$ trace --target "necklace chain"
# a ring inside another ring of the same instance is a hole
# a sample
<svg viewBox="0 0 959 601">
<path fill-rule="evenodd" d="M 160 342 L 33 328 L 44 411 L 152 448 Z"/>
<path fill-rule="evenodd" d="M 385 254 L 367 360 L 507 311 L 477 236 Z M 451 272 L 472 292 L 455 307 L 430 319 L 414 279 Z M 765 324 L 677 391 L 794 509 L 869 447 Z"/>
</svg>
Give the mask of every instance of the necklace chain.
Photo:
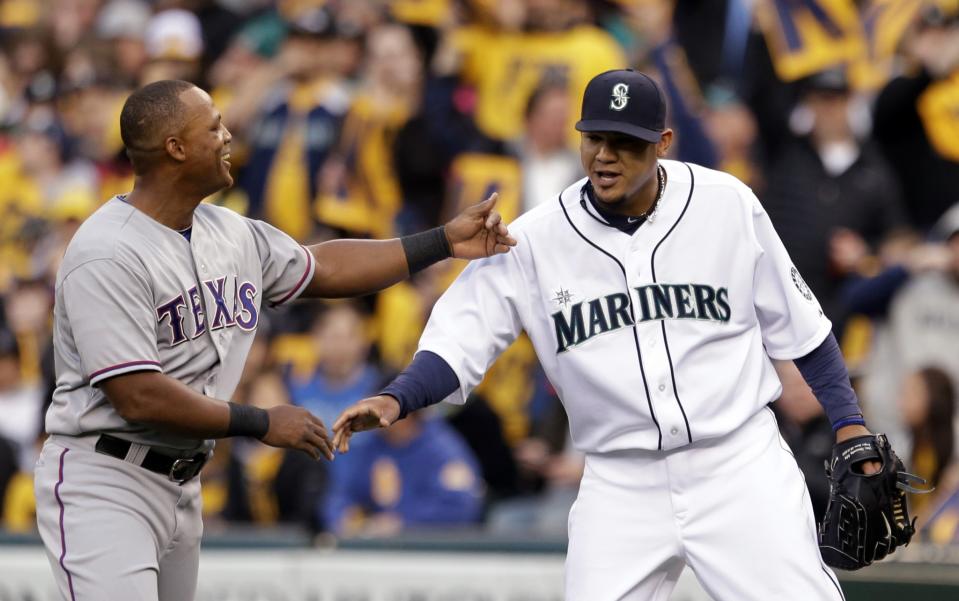
<svg viewBox="0 0 959 601">
<path fill-rule="evenodd" d="M 666 181 L 664 170 L 662 165 L 657 165 L 657 169 L 658 191 L 653 203 L 649 209 L 639 217 L 645 217 L 647 221 L 652 221 L 658 209 L 664 193 Z"/>
</svg>

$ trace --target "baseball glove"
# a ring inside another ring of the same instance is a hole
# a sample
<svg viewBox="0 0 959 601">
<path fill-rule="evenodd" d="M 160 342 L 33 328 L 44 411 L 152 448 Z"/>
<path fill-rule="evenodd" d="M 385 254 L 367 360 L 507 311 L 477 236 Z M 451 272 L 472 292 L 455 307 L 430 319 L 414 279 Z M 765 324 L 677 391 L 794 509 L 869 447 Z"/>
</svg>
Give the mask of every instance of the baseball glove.
<svg viewBox="0 0 959 601">
<path fill-rule="evenodd" d="M 830 496 L 819 533 L 819 546 L 824 561 L 830 566 L 845 570 L 854 570 L 867 566 L 893 552 L 898 546 L 907 546 L 915 532 L 915 517 L 911 521 L 907 509 L 905 491 L 923 494 L 932 490 L 917 489 L 912 484 L 925 484 L 925 480 L 905 472 L 903 464 L 892 449 L 884 434 L 855 437 L 835 445 L 831 459 L 826 465 L 826 474 L 830 483 Z M 876 461 L 882 464 L 881 471 L 868 475 L 854 469 L 864 461 Z"/>
</svg>

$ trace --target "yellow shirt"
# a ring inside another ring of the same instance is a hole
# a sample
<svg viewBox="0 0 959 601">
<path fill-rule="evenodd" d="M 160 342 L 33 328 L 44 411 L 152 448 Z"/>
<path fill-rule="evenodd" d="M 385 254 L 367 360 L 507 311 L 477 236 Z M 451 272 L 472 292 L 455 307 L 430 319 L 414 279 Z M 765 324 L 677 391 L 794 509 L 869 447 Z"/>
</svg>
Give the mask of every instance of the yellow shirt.
<svg viewBox="0 0 959 601">
<path fill-rule="evenodd" d="M 522 133 L 527 102 L 533 91 L 547 78 L 557 77 L 566 81 L 573 106 L 577 106 L 589 80 L 601 72 L 626 66 L 626 59 L 622 50 L 612 37 L 604 31 L 591 25 L 582 25 L 563 32 L 522 33 L 494 31 L 476 26 L 464 28 L 454 33 L 453 42 L 464 55 L 463 77 L 477 89 L 476 123 L 482 132 L 491 137 L 506 140 L 516 138 Z M 571 147 L 578 144 L 579 134 L 572 128 L 579 117 L 579 110 L 572 110 L 569 121 Z"/>
<path fill-rule="evenodd" d="M 321 223 L 358 234 L 368 234 L 377 238 L 387 238 L 393 236 L 393 221 L 402 201 L 402 193 L 393 165 L 393 145 L 397 133 L 410 117 L 409 107 L 400 103 L 387 104 L 366 94 L 361 94 L 354 100 L 343 125 L 339 151 L 347 160 L 346 189 L 336 194 L 319 193 L 314 206 L 315 213 Z"/>
</svg>

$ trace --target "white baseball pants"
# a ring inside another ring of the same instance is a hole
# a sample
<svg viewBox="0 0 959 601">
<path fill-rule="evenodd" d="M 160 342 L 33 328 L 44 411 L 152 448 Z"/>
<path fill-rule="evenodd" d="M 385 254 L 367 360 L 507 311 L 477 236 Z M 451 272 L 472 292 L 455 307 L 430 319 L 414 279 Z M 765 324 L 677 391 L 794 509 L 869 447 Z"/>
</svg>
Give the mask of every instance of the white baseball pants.
<svg viewBox="0 0 959 601">
<path fill-rule="evenodd" d="M 837 579 L 820 558 L 813 514 L 804 478 L 780 433 L 771 410 L 764 408 L 733 433 L 717 439 L 700 441 L 672 451 L 630 451 L 588 455 L 580 491 L 569 516 L 569 547 L 566 564 L 566 601 L 666 601 L 684 567 L 689 565 L 706 591 L 716 601 L 845 601 Z"/>
</svg>

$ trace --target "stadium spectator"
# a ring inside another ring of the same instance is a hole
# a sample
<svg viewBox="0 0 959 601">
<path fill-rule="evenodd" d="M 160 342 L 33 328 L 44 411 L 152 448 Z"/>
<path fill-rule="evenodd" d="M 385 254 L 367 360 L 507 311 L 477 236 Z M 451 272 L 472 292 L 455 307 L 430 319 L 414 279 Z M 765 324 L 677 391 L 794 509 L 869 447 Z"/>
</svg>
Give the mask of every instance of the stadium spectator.
<svg viewBox="0 0 959 601">
<path fill-rule="evenodd" d="M 21 370 L 19 351 L 16 339 L 11 331 L 0 330 L 0 515 L 3 527 L 11 531 L 22 532 L 33 530 L 35 510 L 32 491 L 33 465 L 37 456 L 37 444 L 41 429 L 41 410 L 43 405 L 40 386 L 24 382 Z"/>
<path fill-rule="evenodd" d="M 513 452 L 518 472 L 520 496 L 497 503 L 490 508 L 487 526 L 492 533 L 521 533 L 536 536 L 561 536 L 565 534 L 569 511 L 577 495 L 585 464 L 584 456 L 573 449 L 566 414 L 558 397 L 540 368 L 537 380 L 537 388 L 530 409 L 532 423 L 529 436 L 515 444 Z"/>
<path fill-rule="evenodd" d="M 351 453 L 339 456 L 331 465 L 331 484 L 327 499 L 322 508 L 327 526 L 333 531 L 344 536 L 391 536 L 403 530 L 444 527 L 460 527 L 476 524 L 481 516 L 483 497 L 483 484 L 476 461 L 466 444 L 446 422 L 439 418 L 422 415 L 412 415 L 369 437 L 369 441 L 353 449 Z"/>
<path fill-rule="evenodd" d="M 345 302 L 332 305 L 317 317 L 312 332 L 313 352 L 319 360 L 313 373 L 299 375 L 292 368 L 285 379 L 292 403 L 305 408 L 318 417 L 326 424 L 332 424 L 339 413 L 357 399 L 373 393 L 382 382 L 383 377 L 378 369 L 369 362 L 370 343 L 366 320 L 355 304 Z"/>
<path fill-rule="evenodd" d="M 235 79 L 224 84 L 236 83 L 236 90 L 228 99 L 227 114 L 238 126 L 237 135 L 248 148 L 248 158 L 237 182 L 248 198 L 248 214 L 268 220 L 302 241 L 313 233 L 315 221 L 312 215 L 312 203 L 321 186 L 320 171 L 327 160 L 335 142 L 340 122 L 350 100 L 333 62 L 334 45 L 341 32 L 333 15 L 322 7 L 291 9 L 283 14 L 288 32 L 273 60 L 258 66 L 250 73 L 235 71 Z M 238 43 L 248 43 L 267 32 L 245 31 Z"/>
<path fill-rule="evenodd" d="M 842 334 L 844 317 L 837 296 L 844 277 L 829 260 L 830 239 L 841 228 L 854 232 L 872 246 L 906 221 L 896 180 L 889 175 L 890 168 L 868 137 L 868 130 L 859 122 L 868 116 L 866 107 L 853 96 L 846 74 L 841 68 L 817 73 L 803 82 L 804 90 L 790 120 L 795 137 L 785 142 L 782 151 L 766 172 L 765 207 L 790 256 L 834 324 L 836 334 Z"/>
<path fill-rule="evenodd" d="M 215 466 L 221 469 L 220 478 L 226 477 L 226 489 L 220 488 L 219 492 L 222 509 L 221 517 L 229 522 L 249 523 L 261 526 L 272 526 L 283 524 L 298 526 L 313 532 L 322 530 L 323 525 L 314 507 L 326 496 L 328 463 L 315 461 L 303 453 L 270 447 L 252 438 L 236 438 L 231 440 L 225 452 L 225 465 Z M 245 401 L 263 409 L 289 403 L 288 394 L 282 381 L 275 372 L 265 371 L 252 376 L 244 393 Z M 204 493 L 204 504 L 210 499 L 211 493 Z"/>
<path fill-rule="evenodd" d="M 907 375 L 900 393 L 900 407 L 905 425 L 910 430 L 912 441 L 912 450 L 909 462 L 910 471 L 926 480 L 928 486 L 950 490 L 959 484 L 959 467 L 955 462 L 956 435 L 955 430 L 956 399 L 955 386 L 947 373 L 937 367 L 925 367 Z M 909 499 L 911 510 L 921 521 L 927 514 L 928 507 L 937 505 L 935 497 L 921 494 L 910 494 Z"/>
<path fill-rule="evenodd" d="M 532 92 L 526 107 L 524 134 L 520 142 L 516 145 L 522 177 L 522 206 L 523 212 L 549 196 L 550 190 L 557 194 L 580 176 L 581 166 L 577 153 L 569 148 L 567 141 L 567 124 L 573 110 L 566 83 L 546 81 Z"/>
<path fill-rule="evenodd" d="M 323 167 L 315 211 L 320 223 L 337 230 L 376 237 L 394 236 L 396 218 L 401 208 L 402 194 L 394 163 L 393 145 L 396 134 L 409 119 L 419 111 L 425 80 L 423 58 L 408 27 L 398 24 L 382 24 L 367 33 L 367 65 L 363 81 L 353 100 L 343 122 L 336 148 Z"/>
<path fill-rule="evenodd" d="M 585 2 L 574 0 L 531 0 L 526 2 L 492 2 L 490 11 L 485 12 L 482 3 L 475 3 L 480 18 L 453 31 L 447 43 L 453 58 L 447 61 L 446 66 L 453 69 L 476 90 L 476 123 L 483 133 L 493 139 L 508 140 L 517 138 L 522 133 L 523 115 L 530 95 L 543 80 L 559 77 L 566 81 L 570 98 L 580 98 L 588 80 L 596 73 L 625 66 L 626 60 L 622 50 L 610 34 L 588 22 Z M 570 113 L 567 131 L 573 131 L 572 126 L 578 116 Z M 578 142 L 578 136 L 569 135 L 568 141 L 573 148 Z"/>
<path fill-rule="evenodd" d="M 19 350 L 16 339 L 11 331 L 0 330 L 0 417 L 0 437 L 13 444 L 16 451 L 18 470 L 28 473 L 32 472 L 32 465 L 36 458 L 36 443 L 41 430 L 41 415 L 42 401 L 40 387 L 24 382 L 21 370 Z"/>
<path fill-rule="evenodd" d="M 284 525 L 316 533 L 323 528 L 314 509 L 316 501 L 324 497 L 327 480 L 327 463 L 314 461 L 304 454 L 270 447 L 252 438 L 232 438 L 218 442 L 214 456 L 204 468 L 202 493 L 205 530 L 210 531 L 223 531 L 236 524 L 250 525 L 265 528 Z M 234 402 L 254 405 L 264 409 L 289 403 L 289 396 L 273 362 L 268 328 L 263 328 L 254 339 L 234 397 Z"/>
<path fill-rule="evenodd" d="M 888 83 L 877 98 L 875 106 L 875 135 L 907 194 L 907 209 L 913 225 L 924 231 L 928 230 L 950 205 L 959 201 L 959 137 L 955 134 L 959 121 L 955 103 L 959 69 L 959 5 L 948 9 L 943 5 L 930 3 L 925 6 L 915 30 L 904 40 L 902 46 L 909 70 Z"/>
<path fill-rule="evenodd" d="M 144 34 L 144 42 L 148 60 L 142 69 L 138 85 L 142 86 L 156 81 L 170 79 L 201 83 L 200 61 L 204 50 L 204 44 L 200 22 L 196 14 L 187 10 L 173 8 L 155 13 L 148 22 Z"/>
<path fill-rule="evenodd" d="M 940 367 L 954 381 L 959 381 L 959 355 L 955 351 L 959 346 L 959 204 L 943 216 L 934 229 L 948 251 L 945 255 L 932 249 L 923 249 L 915 260 L 919 273 L 912 277 L 905 268 L 892 269 L 881 275 L 879 282 L 880 290 L 872 293 L 873 298 L 884 294 L 891 298 L 885 327 L 873 344 L 872 356 L 865 366 L 862 381 L 863 404 L 868 420 L 877 422 L 876 427 L 891 434 L 894 442 L 906 434 L 901 420 L 896 416 L 897 398 L 907 374 L 926 366 Z"/>
<path fill-rule="evenodd" d="M 140 73 L 147 62 L 148 58 L 144 42 L 144 37 L 151 14 L 151 7 L 143 0 L 109 0 L 101 9 L 96 21 L 96 30 L 97 37 L 108 43 L 112 62 L 110 72 L 113 78 L 129 87 L 135 86 L 139 79 Z"/>
</svg>

